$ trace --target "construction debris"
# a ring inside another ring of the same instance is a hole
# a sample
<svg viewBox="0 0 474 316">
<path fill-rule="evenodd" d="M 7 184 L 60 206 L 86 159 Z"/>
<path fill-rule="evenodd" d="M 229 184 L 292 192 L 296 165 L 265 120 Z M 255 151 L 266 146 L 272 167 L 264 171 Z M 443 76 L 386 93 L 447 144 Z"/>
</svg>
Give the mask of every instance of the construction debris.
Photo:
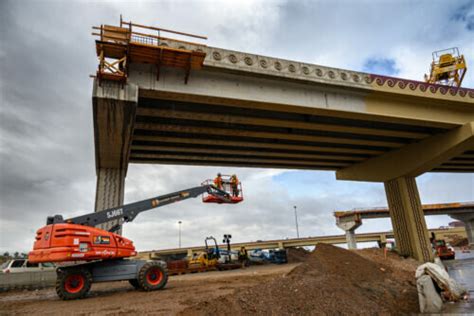
<svg viewBox="0 0 474 316">
<path fill-rule="evenodd" d="M 466 289 L 449 276 L 449 274 L 442 268 L 438 265 L 433 263 L 426 263 L 419 266 L 416 271 L 416 276 L 417 280 L 426 275 L 430 277 L 440 290 L 440 294 L 443 299 L 449 301 L 458 301 L 464 298 L 467 293 L 467 289 Z"/>
<path fill-rule="evenodd" d="M 419 299 L 420 309 L 420 313 L 438 313 L 442 311 L 443 302 L 435 287 L 433 282 L 430 276 L 426 275 L 421 275 L 417 280 L 417 287 Z"/>
</svg>

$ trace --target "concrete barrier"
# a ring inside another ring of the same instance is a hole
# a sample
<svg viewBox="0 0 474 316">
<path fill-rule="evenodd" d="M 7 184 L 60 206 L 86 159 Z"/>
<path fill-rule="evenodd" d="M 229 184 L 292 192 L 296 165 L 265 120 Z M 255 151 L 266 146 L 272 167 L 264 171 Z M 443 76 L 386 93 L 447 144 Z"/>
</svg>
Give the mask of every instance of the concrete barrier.
<svg viewBox="0 0 474 316">
<path fill-rule="evenodd" d="M 34 289 L 48 287 L 55 285 L 56 277 L 56 271 L 36 271 L 34 272 L 8 273 L 0 273 L 0 291 L 7 291 L 13 289 Z"/>
</svg>

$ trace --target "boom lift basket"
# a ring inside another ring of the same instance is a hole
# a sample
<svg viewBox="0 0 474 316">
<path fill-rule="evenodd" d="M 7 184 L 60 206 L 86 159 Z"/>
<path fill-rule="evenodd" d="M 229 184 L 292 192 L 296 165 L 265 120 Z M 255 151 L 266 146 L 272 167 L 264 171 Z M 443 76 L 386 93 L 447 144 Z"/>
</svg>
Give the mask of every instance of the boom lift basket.
<svg viewBox="0 0 474 316">
<path fill-rule="evenodd" d="M 229 175 L 222 175 L 222 188 L 219 188 L 229 194 L 225 197 L 220 195 L 214 194 L 210 192 L 203 193 L 202 198 L 203 203 L 216 203 L 220 204 L 224 203 L 231 204 L 235 204 L 243 201 L 243 194 L 241 182 L 238 183 L 236 192 L 232 192 L 234 191 L 231 184 Z M 214 185 L 213 180 L 209 179 L 203 182 L 202 185 Z"/>
<path fill-rule="evenodd" d="M 429 75 L 425 74 L 425 81 L 432 84 L 437 84 L 455 87 L 460 87 L 464 78 L 467 68 L 464 56 L 460 54 L 458 48 L 452 48 L 433 52 L 433 60 L 431 64 Z"/>
</svg>

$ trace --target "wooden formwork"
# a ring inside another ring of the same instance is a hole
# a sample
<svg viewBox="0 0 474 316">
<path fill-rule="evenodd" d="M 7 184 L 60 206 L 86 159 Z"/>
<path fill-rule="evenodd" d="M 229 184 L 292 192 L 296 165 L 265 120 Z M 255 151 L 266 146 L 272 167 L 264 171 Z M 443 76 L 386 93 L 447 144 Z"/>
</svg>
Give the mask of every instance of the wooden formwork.
<svg viewBox="0 0 474 316">
<path fill-rule="evenodd" d="M 102 25 L 99 27 L 93 27 L 94 31 L 100 31 L 91 33 L 100 38 L 96 40 L 96 52 L 99 59 L 99 64 L 97 72 L 98 81 L 109 80 L 123 83 L 127 82 L 128 66 L 131 63 L 151 64 L 157 66 L 157 80 L 159 80 L 160 70 L 161 67 L 171 67 L 183 69 L 185 73 L 184 82 L 187 83 L 189 76 L 191 70 L 197 70 L 202 68 L 206 54 L 201 50 L 193 50 L 182 48 L 173 48 L 168 46 L 164 41 L 169 40 L 186 44 L 191 44 L 195 47 L 203 47 L 204 45 L 136 31 L 136 28 L 146 29 L 149 31 L 168 32 L 184 36 L 194 37 L 203 39 L 207 39 L 206 37 L 185 33 L 142 25 L 129 22 L 125 22 L 120 19 L 120 26 Z"/>
</svg>

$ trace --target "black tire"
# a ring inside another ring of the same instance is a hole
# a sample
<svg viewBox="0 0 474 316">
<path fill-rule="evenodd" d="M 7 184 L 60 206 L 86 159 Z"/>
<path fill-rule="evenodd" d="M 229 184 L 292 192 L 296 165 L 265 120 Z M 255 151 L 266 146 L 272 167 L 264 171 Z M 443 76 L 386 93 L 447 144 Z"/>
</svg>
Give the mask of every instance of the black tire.
<svg viewBox="0 0 474 316">
<path fill-rule="evenodd" d="M 92 275 L 87 269 L 83 268 L 72 268 L 70 269 L 58 270 L 58 274 L 56 282 L 56 290 L 57 294 L 61 299 L 66 300 L 71 300 L 83 298 L 89 291 L 91 287 L 92 281 Z"/>
<path fill-rule="evenodd" d="M 130 279 L 129 282 L 135 289 L 140 289 L 140 287 L 139 283 L 137 279 Z"/>
<path fill-rule="evenodd" d="M 160 263 L 155 261 L 151 261 L 146 263 L 140 270 L 138 274 L 138 279 L 137 279 L 140 289 L 147 291 L 151 291 L 158 290 L 164 288 L 166 284 L 168 279 L 168 275 L 166 267 L 163 267 Z"/>
</svg>

